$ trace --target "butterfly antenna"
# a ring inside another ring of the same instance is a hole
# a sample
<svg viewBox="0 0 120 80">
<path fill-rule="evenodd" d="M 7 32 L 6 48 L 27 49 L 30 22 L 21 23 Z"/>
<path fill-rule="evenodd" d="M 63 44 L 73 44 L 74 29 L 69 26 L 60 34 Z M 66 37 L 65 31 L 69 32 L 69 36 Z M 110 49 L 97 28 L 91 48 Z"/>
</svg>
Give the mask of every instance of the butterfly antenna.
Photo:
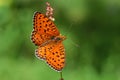
<svg viewBox="0 0 120 80">
<path fill-rule="evenodd" d="M 66 35 L 67 37 L 69 32 L 70 34 L 70 30 L 71 30 L 74 23 L 72 23 L 69 28 L 68 28 L 66 32 Z M 72 38 L 71 41 L 72 39 L 71 43 L 77 47 L 80 48 L 79 44 L 76 44 Z"/>
<path fill-rule="evenodd" d="M 77 47 L 80 48 L 80 45 L 74 42 L 73 41 L 75 40 L 71 39 L 71 44 L 72 44 Z"/>
<path fill-rule="evenodd" d="M 61 76 L 60 80 L 64 80 L 62 77 L 62 70 L 60 73 L 60 78 Z"/>
<path fill-rule="evenodd" d="M 66 34 L 67 37 L 68 33 L 70 33 L 71 28 L 72 30 L 73 22 L 70 26 L 69 28 L 68 26 L 68 28 L 65 34 Z"/>
</svg>

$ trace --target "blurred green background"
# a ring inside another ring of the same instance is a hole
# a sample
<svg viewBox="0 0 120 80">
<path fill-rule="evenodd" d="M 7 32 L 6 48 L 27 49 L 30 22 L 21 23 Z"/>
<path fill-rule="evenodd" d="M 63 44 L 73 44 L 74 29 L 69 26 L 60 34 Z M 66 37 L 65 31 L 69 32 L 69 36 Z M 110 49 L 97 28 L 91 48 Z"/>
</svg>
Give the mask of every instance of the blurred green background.
<svg viewBox="0 0 120 80">
<path fill-rule="evenodd" d="M 63 76 L 64 80 L 120 80 L 120 0 L 53 0 L 49 0 L 50 4 L 54 8 L 54 12 L 55 22 L 57 26 L 61 33 L 62 34 L 66 36 L 67 38 L 64 42 L 65 47 L 66 51 L 66 65 L 64 69 L 63 70 Z M 47 79 L 54 80 L 59 80 L 60 77 L 58 72 L 55 71 L 49 68 L 44 62 L 44 61 L 39 60 L 34 56 L 35 46 L 31 41 L 30 38 L 31 32 L 33 28 L 32 21 L 33 15 L 35 11 L 39 11 L 43 13 L 47 12 L 46 11 L 46 4 L 47 0 L 0 0 L 0 80 L 49 80 Z"/>
</svg>

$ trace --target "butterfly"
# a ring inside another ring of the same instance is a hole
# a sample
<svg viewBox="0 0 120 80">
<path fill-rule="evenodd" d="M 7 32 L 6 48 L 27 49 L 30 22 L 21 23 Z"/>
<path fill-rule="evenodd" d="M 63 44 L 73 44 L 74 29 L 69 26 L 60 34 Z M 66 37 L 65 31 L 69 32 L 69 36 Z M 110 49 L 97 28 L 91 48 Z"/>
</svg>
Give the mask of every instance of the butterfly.
<svg viewBox="0 0 120 80">
<path fill-rule="evenodd" d="M 65 51 L 64 46 L 62 42 L 66 39 L 66 37 L 61 35 L 53 21 L 48 18 L 48 17 L 43 14 L 39 12 L 35 12 L 33 20 L 33 30 L 31 35 L 31 39 L 33 43 L 37 46 L 38 46 L 36 50 L 35 51 L 36 58 L 37 56 L 38 58 L 43 60 L 53 69 L 57 71 L 62 71 L 63 67 L 64 69 L 65 63 Z"/>
</svg>

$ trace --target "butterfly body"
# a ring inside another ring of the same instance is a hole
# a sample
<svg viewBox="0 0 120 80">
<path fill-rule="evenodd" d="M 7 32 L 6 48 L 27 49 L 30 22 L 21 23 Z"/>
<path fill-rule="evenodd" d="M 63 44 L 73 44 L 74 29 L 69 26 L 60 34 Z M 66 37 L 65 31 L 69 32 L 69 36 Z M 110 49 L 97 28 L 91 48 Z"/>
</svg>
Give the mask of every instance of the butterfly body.
<svg viewBox="0 0 120 80">
<path fill-rule="evenodd" d="M 37 58 L 38 56 L 38 58 L 43 60 L 55 70 L 60 71 L 64 68 L 65 62 L 65 55 L 64 44 L 63 46 L 62 41 L 66 39 L 66 37 L 61 35 L 60 34 L 54 23 L 47 17 L 43 14 L 39 13 L 41 12 L 37 12 L 34 14 L 33 23 L 33 31 L 31 37 L 32 42 L 39 47 L 35 50 L 35 54 Z"/>
</svg>

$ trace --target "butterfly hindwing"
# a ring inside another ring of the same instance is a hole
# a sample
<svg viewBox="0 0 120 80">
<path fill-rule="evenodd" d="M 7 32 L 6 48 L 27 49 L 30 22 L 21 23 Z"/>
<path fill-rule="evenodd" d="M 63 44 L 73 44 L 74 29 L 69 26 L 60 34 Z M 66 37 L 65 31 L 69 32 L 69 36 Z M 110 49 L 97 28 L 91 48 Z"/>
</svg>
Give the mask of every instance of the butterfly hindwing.
<svg viewBox="0 0 120 80">
<path fill-rule="evenodd" d="M 51 54 L 47 56 L 49 57 L 46 58 L 47 65 L 48 64 L 54 69 L 58 71 L 61 71 L 63 69 L 65 62 L 65 52 L 64 47 L 62 43 L 57 43 L 57 45 L 55 44 L 51 45 L 52 49 L 50 53 Z"/>
<path fill-rule="evenodd" d="M 58 71 L 61 71 L 63 69 L 65 62 L 65 52 L 63 44 L 60 42 L 61 43 L 52 44 L 54 43 L 48 44 L 47 45 L 43 47 L 39 47 L 36 51 L 37 54 L 36 55 L 38 58 L 43 59 L 45 60 L 48 65 L 49 63 L 49 67 L 50 66 L 54 69 Z"/>
</svg>

